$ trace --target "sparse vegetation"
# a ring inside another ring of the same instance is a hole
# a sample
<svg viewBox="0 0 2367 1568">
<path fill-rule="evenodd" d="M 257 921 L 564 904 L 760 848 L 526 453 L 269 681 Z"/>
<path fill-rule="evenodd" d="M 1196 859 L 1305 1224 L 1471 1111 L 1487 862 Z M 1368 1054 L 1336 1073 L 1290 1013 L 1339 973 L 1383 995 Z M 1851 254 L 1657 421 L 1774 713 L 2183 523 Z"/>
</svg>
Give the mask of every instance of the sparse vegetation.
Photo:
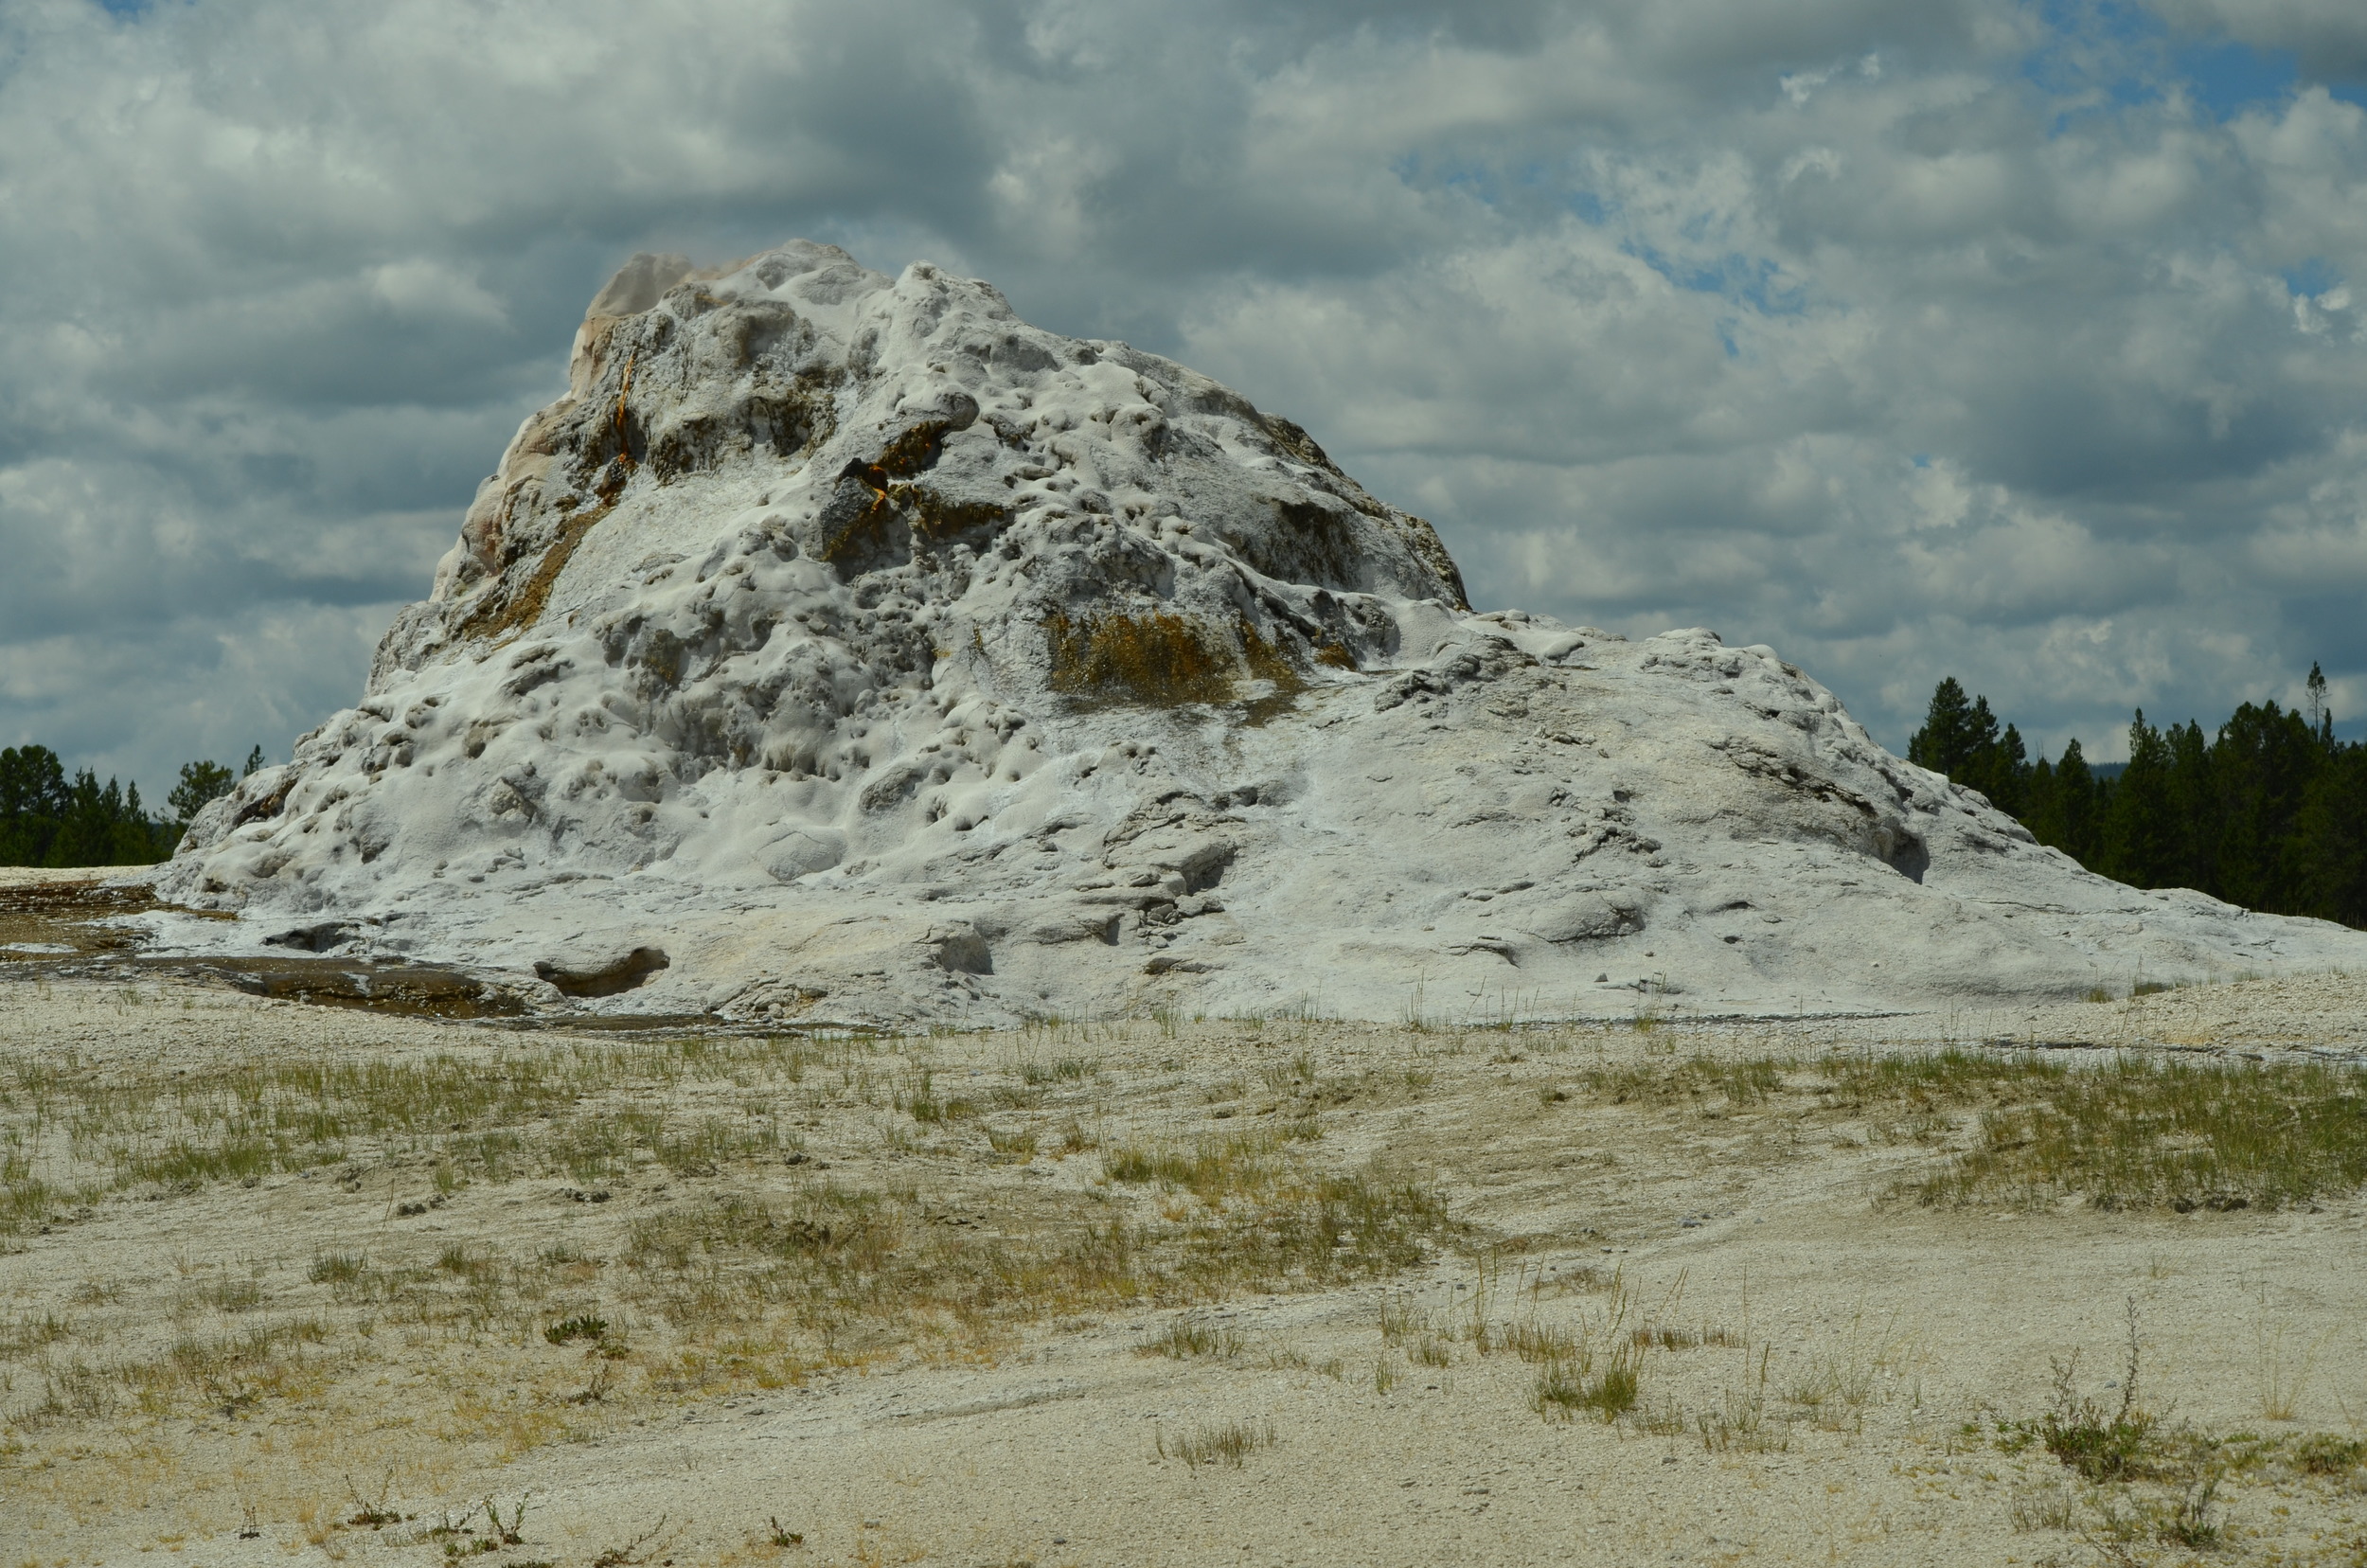
<svg viewBox="0 0 2367 1568">
<path fill-rule="evenodd" d="M 1762 1346 L 1753 1364 L 1746 1355 L 1747 1375 L 1742 1386 L 1723 1388 L 1718 1408 L 1697 1413 L 1696 1425 L 1707 1452 L 1779 1452 L 1789 1448 L 1789 1435 L 1782 1424 L 1770 1424 L 1769 1388 L 1772 1345 Z"/>
<path fill-rule="evenodd" d="M 1154 1449 L 1160 1458 L 1178 1458 L 1190 1468 L 1220 1463 L 1240 1469 L 1251 1453 L 1274 1446 L 1275 1433 L 1271 1420 L 1238 1420 L 1197 1428 L 1181 1434 L 1170 1435 L 1162 1430 L 1154 1434 Z"/>
<path fill-rule="evenodd" d="M 2012 1452 L 2036 1443 L 2086 1482 L 2100 1484 L 2159 1479 L 2191 1461 L 2197 1445 L 2186 1435 L 2166 1431 L 2141 1399 L 2142 1352 L 2134 1297 L 2126 1304 L 2127 1335 L 2117 1401 L 2110 1407 L 2081 1392 L 2078 1381 L 2079 1354 L 2076 1350 L 2052 1361 L 2053 1406 L 2038 1419 L 2006 1423 L 2001 1427 L 2001 1446 Z"/>
<path fill-rule="evenodd" d="M 1213 1357 L 1231 1360 L 1241 1355 L 1246 1348 L 1246 1342 L 1237 1330 L 1217 1326 L 1200 1315 L 1187 1313 L 1172 1318 L 1160 1335 L 1138 1347 L 1139 1355 L 1162 1355 L 1178 1360 Z"/>
<path fill-rule="evenodd" d="M 609 1326 L 605 1319 L 589 1314 L 577 1314 L 543 1328 L 543 1338 L 550 1344 L 562 1345 L 580 1340 L 600 1341 L 608 1337 Z"/>
<path fill-rule="evenodd" d="M 1542 1325 L 1532 1319 L 1510 1325 L 1500 1339 L 1501 1347 L 1511 1350 L 1521 1361 L 1532 1363 L 1568 1361 L 1577 1357 L 1579 1346 L 1575 1330 L 1565 1327 Z"/>
<path fill-rule="evenodd" d="M 1595 1103 L 1688 1109 L 1709 1118 L 1758 1110 L 1858 1123 L 1881 1141 L 1954 1149 L 1942 1169 L 1901 1181 L 1895 1192 L 1927 1204 L 2002 1203 L 2028 1207 L 2076 1195 L 2102 1208 L 2277 1208 L 2358 1190 L 2367 1183 L 2367 1087 L 2351 1068 L 2318 1061 L 2200 1062 L 2124 1055 L 2096 1065 L 2074 1065 L 2021 1054 L 1949 1050 L 1931 1054 L 1837 1057 L 1811 1064 L 1780 1059 L 1682 1059 L 1589 1071 L 1579 1080 Z"/>
<path fill-rule="evenodd" d="M 358 1228 L 299 1230 L 280 1252 L 180 1257 L 159 1281 L 98 1276 L 77 1260 L 0 1327 L 0 1497 L 15 1443 L 47 1457 L 129 1420 L 303 1430 L 392 1379 L 424 1400 L 420 1443 L 497 1456 L 615 1432 L 678 1403 L 753 1397 L 917 1364 L 1012 1365 L 1113 1314 L 1147 1327 L 1125 1341 L 1182 1387 L 1249 1388 L 1266 1375 L 1411 1412 L 1481 1399 L 1532 1411 L 1580 1444 L 1600 1425 L 1721 1455 L 1863 1443 L 1918 1407 L 1924 1344 L 1878 1314 L 1773 1336 L 1747 1298 L 1703 1311 L 1659 1265 L 1623 1273 L 1629 1225 L 1750 1221 L 1750 1196 L 1628 1199 L 1651 1140 L 1698 1150 L 1708 1181 L 1761 1177 L 1843 1145 L 1878 1165 L 1862 1193 L 1913 1203 L 2176 1207 L 2168 1193 L 2251 1191 L 2255 1208 L 2340 1181 L 2354 1080 L 2345 1068 L 2070 1060 L 2007 1052 L 1691 1056 L 1686 1024 L 1633 1038 L 1520 1025 L 1394 1036 L 1375 1050 L 1309 1015 L 1269 1016 L 1257 1031 L 1193 1020 L 1053 1021 L 975 1050 L 953 1037 L 440 1035 L 407 1052 L 237 1049 L 131 1070 L 62 1051 L 0 1056 L 0 1186 L 30 1247 L 139 1203 L 349 1208 Z M 2065 1486 L 1998 1496 L 1999 1514 L 2128 1556 L 2226 1549 L 2251 1522 L 2249 1487 L 2358 1484 L 2367 1445 L 2339 1434 L 2207 1437 L 2077 1385 L 2076 1368 L 2048 1415 L 1994 1432 Z M 1481 1136 L 1547 1149 L 1603 1240 L 1462 1223 L 1423 1172 L 1470 1107 Z M 1397 1275 L 1354 1344 L 1272 1339 L 1280 1322 L 1225 1303 L 1246 1292 L 1305 1292 Z M 2263 1415 L 2297 1414 L 2318 1343 L 2262 1299 L 2253 1361 Z M 1253 1420 L 1231 1453 L 1218 1427 L 1164 1428 L 1152 1445 L 1183 1471 L 1244 1462 L 1265 1429 Z M 373 1448 L 369 1488 L 302 1524 L 325 1550 L 391 1507 Z M 476 1512 L 421 1545 L 472 1561 L 498 1539 Z M 755 1514 L 731 1525 L 757 1556 L 788 1550 Z M 2303 1133 L 2279 1152 L 2239 1125 L 2263 1114 Z M 1234 1031 L 1227 1055 L 1200 1056 L 1204 1027 Z M 799 1535 L 827 1541 L 831 1522 L 801 1511 Z"/>
<path fill-rule="evenodd" d="M 1023 1129 L 1005 1130 L 988 1129 L 987 1134 L 990 1149 L 997 1154 L 1023 1163 L 1034 1157 L 1038 1150 L 1038 1139 L 1033 1131 Z"/>
<path fill-rule="evenodd" d="M 1051 1312 L 1214 1297 L 1246 1286 L 1291 1287 L 1401 1266 L 1451 1229 L 1436 1198 L 1407 1185 L 1314 1171 L 1283 1136 L 1182 1164 L 1151 1153 L 1151 1169 L 1202 1185 L 1218 1200 L 1181 1221 L 1077 1195 L 1036 1204 L 992 1233 L 939 1226 L 920 1190 L 793 1176 L 756 1199 L 721 1195 L 636 1216 L 607 1260 L 563 1242 L 523 1252 L 449 1241 L 426 1257 L 400 1247 L 317 1252 L 289 1288 L 314 1292 L 277 1316 L 264 1274 L 203 1273 L 174 1288 L 174 1311 L 255 1319 L 235 1329 L 191 1323 L 176 1341 L 153 1351 L 127 1339 L 98 1357 L 48 1355 L 73 1329 L 55 1313 L 16 1320 L 0 1339 L 5 1417 L 20 1425 L 97 1416 L 130 1403 L 234 1407 L 325 1386 L 373 1355 L 374 1326 L 513 1335 L 588 1348 L 590 1382 L 553 1372 L 550 1399 L 578 1406 L 740 1382 L 768 1386 L 888 1354 L 975 1354 Z M 558 1199 L 597 1214 L 620 1180 L 699 1181 L 733 1168 L 803 1164 L 806 1131 L 830 1117 L 862 1119 L 902 1099 L 923 1128 L 958 1126 L 963 1099 L 937 1089 L 924 1045 L 844 1035 L 503 1042 L 490 1050 L 356 1057 L 257 1052 L 130 1075 L 64 1051 L 0 1056 L 0 1236 L 65 1221 L 113 1194 L 185 1198 L 212 1181 L 332 1178 L 335 1189 L 394 1188 L 383 1211 L 397 1226 L 489 1185 L 559 1179 Z M 980 1161 L 1033 1158 L 1043 1127 L 1058 1159 L 1098 1143 L 1064 1097 L 1088 1091 L 1100 1068 L 1092 1056 L 1062 1054 L 1018 1064 L 997 1084 L 1041 1120 L 972 1131 Z M 40 1357 L 30 1402 L 5 1364 Z M 619 1308 L 657 1331 L 626 1338 Z"/>
<path fill-rule="evenodd" d="M 1913 1190 L 1922 1203 L 1936 1203 L 2076 1193 L 2103 1208 L 2275 1208 L 2356 1190 L 2367 1180 L 2367 1102 L 2356 1073 L 2316 1062 L 2282 1062 L 2261 1066 L 2186 1063 L 2124 1056 L 2095 1069 L 2046 1071 L 2042 1063 L 2014 1062 L 2019 1078 L 1990 1074 L 1984 1089 L 2000 1100 L 1983 1112 L 1974 1146 Z"/>
<path fill-rule="evenodd" d="M 1535 1380 L 1533 1394 L 1534 1406 L 1548 1418 L 1571 1419 L 1583 1410 L 1610 1422 L 1636 1408 L 1639 1399 L 1641 1356 L 1629 1346 L 1613 1352 L 1596 1371 L 1589 1361 L 1557 1360 L 1545 1363 Z"/>
<path fill-rule="evenodd" d="M 423 1165 L 445 1191 L 473 1180 L 503 1182 L 547 1174 L 594 1183 L 654 1163 L 675 1175 L 710 1174 L 727 1161 L 766 1157 L 794 1144 L 781 1105 L 677 1115 L 627 1098 L 704 1078 L 797 1079 L 819 1059 L 838 1061 L 844 1096 L 876 1101 L 881 1088 L 860 1052 L 795 1040 L 690 1040 L 522 1047 L 465 1058 L 447 1054 L 414 1060 L 336 1060 L 258 1057 L 131 1079 L 65 1051 L 0 1057 L 0 1236 L 36 1227 L 60 1208 L 90 1203 L 107 1192 L 150 1188 L 187 1191 L 213 1181 L 259 1179 L 348 1165 Z"/>
</svg>

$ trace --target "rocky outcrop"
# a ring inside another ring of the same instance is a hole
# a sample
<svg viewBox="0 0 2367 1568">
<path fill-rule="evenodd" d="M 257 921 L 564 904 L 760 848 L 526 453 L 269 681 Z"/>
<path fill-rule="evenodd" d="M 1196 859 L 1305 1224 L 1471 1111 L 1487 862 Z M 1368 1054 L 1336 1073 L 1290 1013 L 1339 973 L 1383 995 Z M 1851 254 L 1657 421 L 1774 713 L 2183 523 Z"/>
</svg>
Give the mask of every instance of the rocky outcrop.
<svg viewBox="0 0 2367 1568">
<path fill-rule="evenodd" d="M 1514 612 L 1477 615 L 1431 526 L 1368 494 L 1301 429 L 1165 358 L 1030 329 L 989 286 L 917 264 L 894 280 L 802 241 L 720 272 L 638 256 L 600 293 L 578 335 L 567 395 L 525 422 L 479 492 L 431 591 L 388 631 L 363 699 L 199 816 L 161 884 L 169 899 L 248 913 L 232 938 L 192 920 L 168 934 L 189 944 L 333 932 L 339 953 L 418 957 L 489 970 L 553 1005 L 771 1016 L 992 1020 L 1172 1005 L 1213 1013 L 1301 1005 L 1377 1018 L 1432 1011 L 1617 1012 L 1670 997 L 1717 1011 L 1917 1007 L 2367 955 L 2367 940 L 2322 923 L 2255 917 L 2190 894 L 2140 894 L 2086 874 L 1974 795 L 1884 753 L 1818 685 L 1772 654 L 1690 630 L 1636 642 Z"/>
</svg>

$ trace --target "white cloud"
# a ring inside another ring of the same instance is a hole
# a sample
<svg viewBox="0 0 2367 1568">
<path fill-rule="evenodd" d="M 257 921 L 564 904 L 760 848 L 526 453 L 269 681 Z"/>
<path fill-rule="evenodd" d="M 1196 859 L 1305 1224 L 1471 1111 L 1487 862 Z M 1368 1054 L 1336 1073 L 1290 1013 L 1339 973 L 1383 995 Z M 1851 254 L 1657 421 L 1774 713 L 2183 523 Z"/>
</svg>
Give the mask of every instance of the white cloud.
<svg viewBox="0 0 2367 1568">
<path fill-rule="evenodd" d="M 891 269 L 920 256 L 994 278 L 1032 319 L 1178 354 L 1306 423 L 1367 482 L 1436 513 L 1480 596 L 1637 631 L 1704 622 L 1807 664 L 1895 743 L 1951 670 L 2054 745 L 2075 728 L 2103 756 L 2131 704 L 2180 718 L 2291 688 L 2316 657 L 2342 693 L 2367 690 L 2367 345 L 2352 297 L 2367 264 L 2366 23 L 2334 0 L 2164 0 L 2165 33 L 2061 22 L 2011 0 L 1632 0 L 1156 6 L 952 0 L 686 0 L 659 13 L 617 0 L 395 0 L 371 8 L 161 1 L 126 19 L 80 0 L 0 0 L 0 742 L 34 739 L 159 786 L 185 757 L 279 744 L 357 689 L 376 627 L 413 595 L 518 418 L 558 388 L 573 320 L 608 268 L 635 247 L 729 257 L 804 232 Z M 2300 84 L 2205 111 L 2177 51 L 2229 42 L 2297 53 Z"/>
</svg>

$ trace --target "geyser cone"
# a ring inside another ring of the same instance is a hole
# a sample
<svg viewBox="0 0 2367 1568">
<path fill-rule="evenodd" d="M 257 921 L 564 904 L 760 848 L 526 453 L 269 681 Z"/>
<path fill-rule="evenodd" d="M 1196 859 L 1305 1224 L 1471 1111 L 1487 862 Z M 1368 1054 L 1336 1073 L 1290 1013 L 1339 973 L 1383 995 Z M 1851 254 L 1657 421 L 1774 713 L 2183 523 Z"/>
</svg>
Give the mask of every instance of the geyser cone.
<svg viewBox="0 0 2367 1568">
<path fill-rule="evenodd" d="M 1368 494 L 1301 430 L 1169 360 L 1028 328 L 991 287 L 917 263 L 894 280 L 800 241 L 719 273 L 638 256 L 600 294 L 578 336 L 567 395 L 525 422 L 477 496 L 427 600 L 403 612 L 383 643 L 365 698 L 201 815 L 162 881 L 168 898 L 243 912 L 236 939 L 469 965 L 552 1006 L 805 1017 L 980 1021 L 1167 1006 L 1245 1014 L 1300 1003 L 1348 1015 L 1861 1009 L 2080 991 L 2126 980 L 2367 956 L 2367 940 L 2323 923 L 2257 918 L 2188 893 L 2141 894 L 2086 874 L 1973 795 L 1884 753 L 1819 686 L 1772 655 L 1688 630 L 1638 643 L 1512 612 L 1475 615 L 1431 526 Z M 193 920 L 170 931 L 187 943 L 225 940 Z"/>
</svg>

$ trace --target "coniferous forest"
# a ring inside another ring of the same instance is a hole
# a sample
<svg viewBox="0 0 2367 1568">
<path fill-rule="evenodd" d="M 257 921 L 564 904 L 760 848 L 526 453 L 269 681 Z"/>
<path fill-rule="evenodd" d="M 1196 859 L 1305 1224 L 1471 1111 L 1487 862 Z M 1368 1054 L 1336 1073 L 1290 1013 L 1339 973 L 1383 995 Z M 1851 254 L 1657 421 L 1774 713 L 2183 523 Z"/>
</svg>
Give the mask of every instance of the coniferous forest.
<svg viewBox="0 0 2367 1568">
<path fill-rule="evenodd" d="M 2186 886 L 2242 906 L 2271 913 L 2312 916 L 2367 928 L 2367 744 L 2336 740 L 2322 672 L 2313 665 L 2308 683 L 2309 711 L 2245 703 L 2210 736 L 2195 721 L 2156 729 L 2139 709 L 2129 728 L 2128 761 L 2115 777 L 2098 776 L 2073 739 L 2056 761 L 2030 760 L 2015 725 L 2001 724 L 1983 697 L 1969 699 L 1952 676 L 1936 688 L 1924 725 L 1910 740 L 1909 759 L 1979 791 L 2023 824 L 2040 843 L 2062 850 L 2091 870 L 2140 888 Z"/>
<path fill-rule="evenodd" d="M 136 783 L 122 787 L 111 776 L 102 787 L 88 768 L 68 778 L 57 755 L 44 746 L 0 749 L 0 865 L 63 867 L 143 864 L 169 858 L 195 811 L 231 788 L 236 779 L 228 768 L 206 760 L 185 764 L 167 803 L 172 815 L 151 815 L 144 808 Z M 249 756 L 246 771 L 252 773 L 262 764 L 259 746 Z"/>
</svg>

